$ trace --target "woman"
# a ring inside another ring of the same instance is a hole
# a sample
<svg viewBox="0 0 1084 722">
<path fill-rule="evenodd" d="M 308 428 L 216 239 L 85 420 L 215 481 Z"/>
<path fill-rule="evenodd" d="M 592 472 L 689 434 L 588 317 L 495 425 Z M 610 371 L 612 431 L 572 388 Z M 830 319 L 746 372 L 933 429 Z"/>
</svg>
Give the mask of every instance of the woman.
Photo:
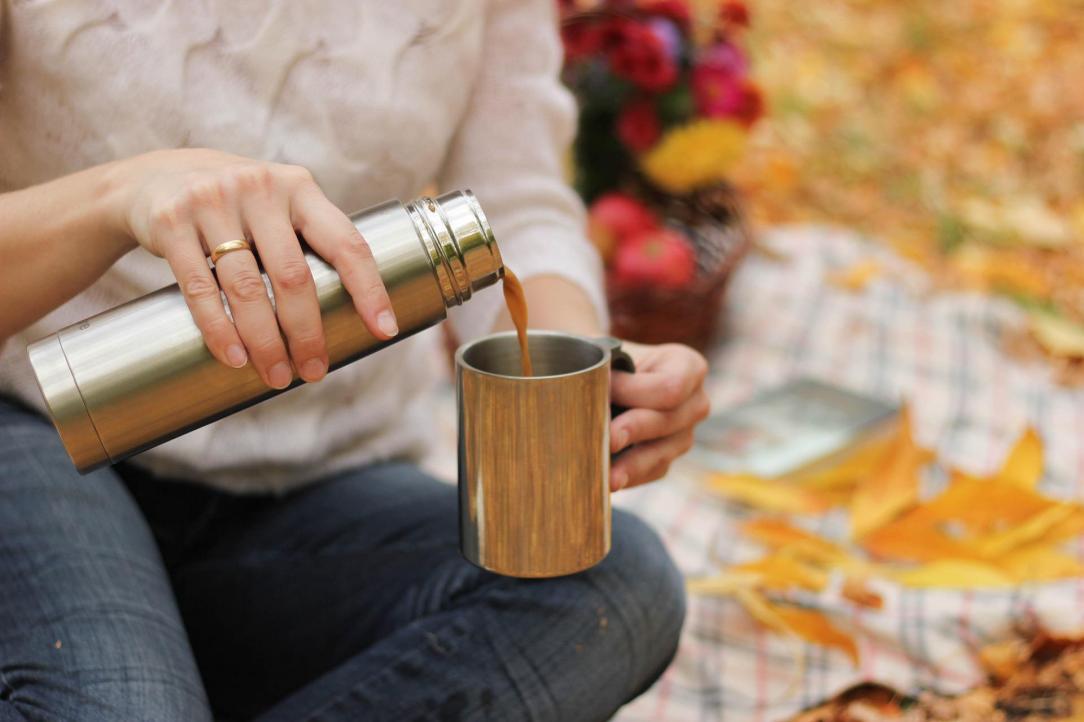
<svg viewBox="0 0 1084 722">
<path fill-rule="evenodd" d="M 411 198 L 432 181 L 444 188 L 472 187 L 484 203 L 507 263 L 524 278 L 534 325 L 598 335 L 605 327 L 597 260 L 582 235 L 582 209 L 561 179 L 560 156 L 573 128 L 573 107 L 555 79 L 561 57 L 549 0 L 168 2 L 57 0 L 0 4 L 0 621 L 0 720 L 212 720 L 604 719 L 653 682 L 674 653 L 683 616 L 682 582 L 656 536 L 634 517 L 615 511 L 613 551 L 597 568 L 571 577 L 531 582 L 497 577 L 472 567 L 457 554 L 455 493 L 408 463 L 425 444 L 429 337 L 408 339 L 326 378 L 327 356 L 314 290 L 294 232 L 298 231 L 340 272 L 368 329 L 383 339 L 396 335 L 398 326 L 367 246 L 343 213 L 389 198 Z M 253 364 L 269 387 L 286 387 L 295 373 L 311 383 L 108 469 L 78 477 L 42 410 L 24 353 L 29 340 L 178 279 L 208 346 L 224 365 Z M 693 425 L 706 414 L 703 359 L 685 347 L 631 347 L 643 373 L 615 377 L 613 399 L 631 410 L 612 425 L 613 451 L 635 444 L 612 469 L 613 489 L 657 479 L 690 444 Z M 507 325 L 499 294 L 490 289 L 452 315 L 461 340 Z M 269 273 L 277 301 L 277 317 L 260 282 L 252 251 L 222 255 L 214 278 L 205 259 L 221 243 L 248 236 Z"/>
</svg>

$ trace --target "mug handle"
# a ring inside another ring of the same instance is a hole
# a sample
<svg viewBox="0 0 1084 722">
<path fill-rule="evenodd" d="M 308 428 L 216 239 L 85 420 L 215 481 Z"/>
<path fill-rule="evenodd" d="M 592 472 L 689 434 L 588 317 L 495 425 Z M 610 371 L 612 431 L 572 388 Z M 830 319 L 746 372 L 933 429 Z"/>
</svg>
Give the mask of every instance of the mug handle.
<svg viewBox="0 0 1084 722">
<path fill-rule="evenodd" d="M 594 339 L 596 344 L 610 351 L 611 355 L 611 370 L 629 373 L 635 373 L 636 369 L 635 364 L 631 356 L 621 348 L 621 341 L 612 337 L 601 337 Z M 610 410 L 611 420 L 629 409 L 611 403 Z M 616 459 L 634 445 L 615 453 L 611 458 Z"/>
</svg>

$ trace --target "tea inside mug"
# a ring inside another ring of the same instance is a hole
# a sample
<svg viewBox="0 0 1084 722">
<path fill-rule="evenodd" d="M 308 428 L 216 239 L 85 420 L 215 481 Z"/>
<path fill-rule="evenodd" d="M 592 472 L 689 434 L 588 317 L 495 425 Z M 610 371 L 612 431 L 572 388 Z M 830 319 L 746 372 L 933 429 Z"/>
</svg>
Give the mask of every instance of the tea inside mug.
<svg viewBox="0 0 1084 722">
<path fill-rule="evenodd" d="M 603 362 L 605 354 L 602 348 L 588 341 L 560 334 L 541 332 L 528 332 L 530 358 L 535 377 L 556 376 L 580 372 Z M 517 337 L 507 335 L 492 337 L 472 345 L 464 351 L 462 359 L 465 364 L 481 372 L 498 375 L 516 377 L 522 376 L 520 352 Z"/>
</svg>

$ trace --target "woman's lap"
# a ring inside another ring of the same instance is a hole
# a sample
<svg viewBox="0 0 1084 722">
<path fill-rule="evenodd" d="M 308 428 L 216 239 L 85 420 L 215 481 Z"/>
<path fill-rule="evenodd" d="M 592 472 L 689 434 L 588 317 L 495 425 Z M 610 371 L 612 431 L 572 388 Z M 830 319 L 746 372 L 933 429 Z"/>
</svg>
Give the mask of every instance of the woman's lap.
<svg viewBox="0 0 1084 722">
<path fill-rule="evenodd" d="M 0 718 L 59 721 L 127 719 L 194 720 L 210 719 L 206 698 L 155 542 L 119 478 L 110 469 L 78 476 L 51 426 L 0 401 L 0 690 Z"/>
<path fill-rule="evenodd" d="M 121 471 L 159 542 L 208 694 L 217 712 L 242 718 L 264 711 L 266 720 L 328 719 L 591 719 L 604 717 L 651 682 L 664 667 L 676 643 L 683 610 L 680 579 L 655 536 L 636 518 L 615 512 L 613 552 L 602 564 L 587 573 L 555 580 L 518 581 L 491 575 L 465 562 L 457 551 L 456 491 L 403 464 L 385 464 L 341 474 L 282 499 L 234 497 L 187 484 L 144 478 L 130 467 Z M 112 471 L 78 478 L 48 426 L 53 442 L 40 441 L 15 455 L 15 463 L 36 469 L 35 482 L 7 479 L 13 461 L 0 440 L 0 496 L 31 484 L 41 486 L 40 498 L 65 497 L 38 513 L 55 520 L 75 516 L 92 529 L 75 535 L 115 531 L 110 549 L 133 572 L 99 575 L 98 584 L 129 586 L 133 595 L 175 626 L 128 631 L 105 626 L 99 634 L 118 635 L 134 656 L 176 638 L 176 616 L 142 517 Z M 28 593 L 71 598 L 68 580 L 61 576 L 50 586 Z M 41 530 L 39 559 L 68 538 Z M 5 521 L 0 528 L 0 549 L 39 542 L 18 542 Z M 31 433 L 21 425 L 4 427 L 0 419 L 0 439 Z M 93 628 L 99 615 L 91 610 L 70 623 Z M 0 555 L 0 573 L 10 575 L 8 554 Z M 41 562 L 26 556 L 17 563 L 38 566 Z M 89 505 L 78 498 L 89 494 L 97 500 Z"/>
</svg>

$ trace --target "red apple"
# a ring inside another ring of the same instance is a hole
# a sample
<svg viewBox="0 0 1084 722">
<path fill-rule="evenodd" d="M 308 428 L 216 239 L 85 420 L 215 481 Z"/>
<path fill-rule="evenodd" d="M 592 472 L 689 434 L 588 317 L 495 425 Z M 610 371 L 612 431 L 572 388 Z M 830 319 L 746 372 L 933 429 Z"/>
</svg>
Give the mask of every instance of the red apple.
<svg viewBox="0 0 1084 722">
<path fill-rule="evenodd" d="M 618 243 L 639 232 L 657 228 L 659 223 L 652 211 L 635 198 L 625 193 L 614 191 L 599 196 L 590 207 L 589 222 L 593 229 L 607 233 Z"/>
<path fill-rule="evenodd" d="M 656 228 L 637 233 L 617 248 L 613 269 L 613 277 L 616 282 L 631 285 L 650 285 L 673 288 L 682 286 L 692 281 L 696 272 L 695 252 L 683 235 L 670 229 Z"/>
</svg>

